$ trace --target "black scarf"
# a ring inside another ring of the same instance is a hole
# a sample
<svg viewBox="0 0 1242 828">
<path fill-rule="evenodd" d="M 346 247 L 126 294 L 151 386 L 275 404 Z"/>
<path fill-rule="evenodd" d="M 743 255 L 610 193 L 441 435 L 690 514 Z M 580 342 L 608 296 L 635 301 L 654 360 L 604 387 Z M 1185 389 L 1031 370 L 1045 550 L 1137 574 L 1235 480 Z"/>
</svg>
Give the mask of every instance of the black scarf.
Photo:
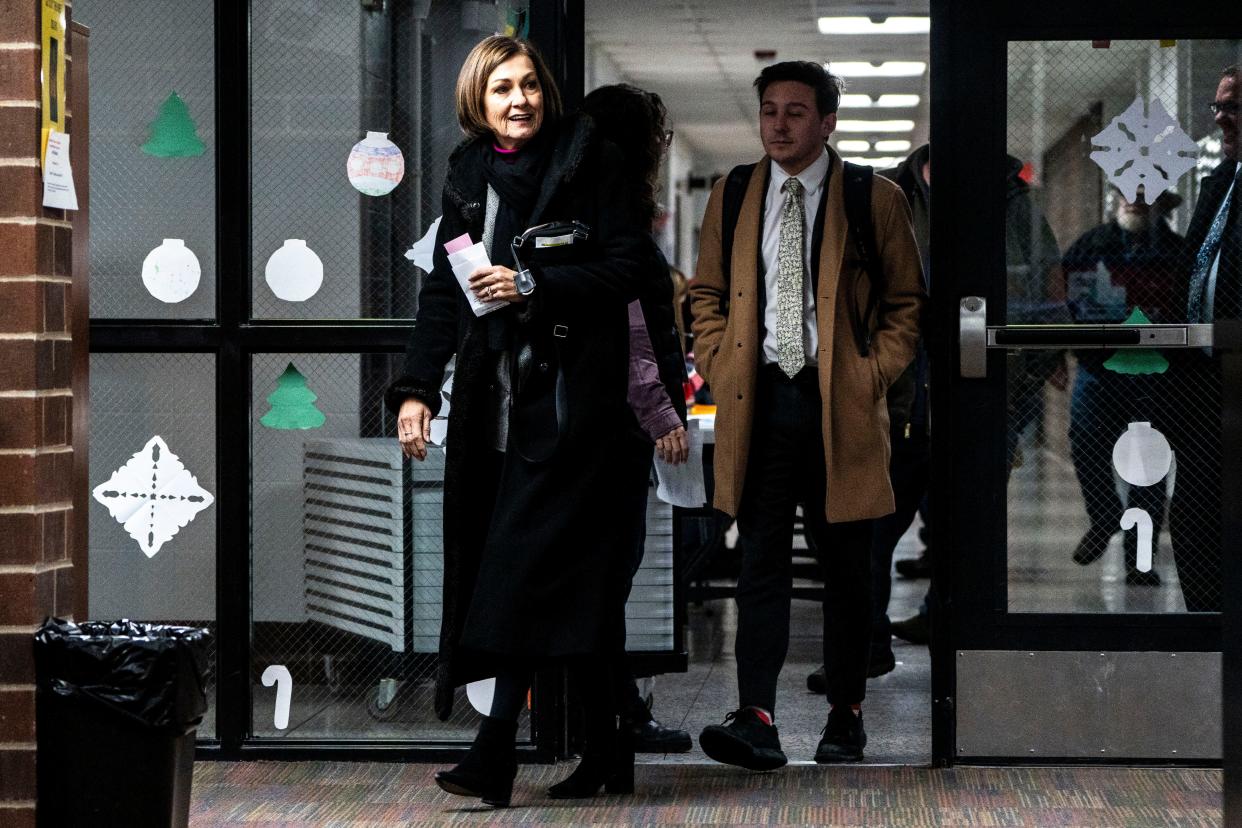
<svg viewBox="0 0 1242 828">
<path fill-rule="evenodd" d="M 513 268 L 514 263 L 510 246 L 512 239 L 526 230 L 542 187 L 544 174 L 552 155 L 554 143 L 551 139 L 552 131 L 547 123 L 538 134 L 517 152 L 511 154 L 498 152 L 489 140 L 480 142 L 483 155 L 482 169 L 486 182 L 499 196 L 499 207 L 493 229 L 493 240 L 489 254 L 491 263 Z M 496 351 L 508 349 L 511 339 L 511 307 L 488 314 L 488 335 L 489 347 Z"/>
</svg>

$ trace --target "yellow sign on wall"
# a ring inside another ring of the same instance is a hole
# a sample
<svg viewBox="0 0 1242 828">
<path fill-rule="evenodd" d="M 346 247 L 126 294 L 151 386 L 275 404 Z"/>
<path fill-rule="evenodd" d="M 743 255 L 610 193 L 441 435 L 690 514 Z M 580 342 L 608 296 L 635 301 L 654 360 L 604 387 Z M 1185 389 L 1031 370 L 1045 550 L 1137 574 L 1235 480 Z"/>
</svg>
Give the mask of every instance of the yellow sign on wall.
<svg viewBox="0 0 1242 828">
<path fill-rule="evenodd" d="M 42 55 L 41 70 L 42 92 L 42 124 L 40 150 L 41 163 L 46 149 L 49 132 L 54 129 L 59 132 L 65 132 L 65 85 L 67 40 L 65 6 L 64 0 L 42 0 L 41 30 Z"/>
</svg>

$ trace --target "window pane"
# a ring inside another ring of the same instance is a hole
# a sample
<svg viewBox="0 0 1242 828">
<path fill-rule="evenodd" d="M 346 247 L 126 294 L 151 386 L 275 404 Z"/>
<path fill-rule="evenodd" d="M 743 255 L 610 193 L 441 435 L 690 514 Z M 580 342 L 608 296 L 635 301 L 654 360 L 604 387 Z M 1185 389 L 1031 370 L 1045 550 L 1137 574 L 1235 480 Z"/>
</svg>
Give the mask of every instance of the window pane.
<svg viewBox="0 0 1242 828">
<path fill-rule="evenodd" d="M 207 684 L 209 707 L 198 733 L 202 739 L 215 736 L 216 572 L 216 505 L 165 511 L 162 504 L 183 502 L 197 486 L 214 498 L 216 492 L 215 358 L 204 354 L 92 354 L 90 366 L 90 484 L 98 491 L 89 511 L 89 618 L 103 620 L 126 618 L 147 622 L 206 626 L 214 632 L 208 657 L 212 668 Z M 156 512 L 155 538 L 150 538 L 151 523 L 123 519 L 132 512 L 134 501 L 125 497 L 155 481 L 159 492 L 134 514 Z M 147 447 L 156 436 L 162 441 L 158 454 Z M 178 462 L 193 479 L 176 472 Z M 170 538 L 159 527 L 176 530 Z"/>
<path fill-rule="evenodd" d="M 74 4 L 74 18 L 90 27 L 90 237 L 91 317 L 102 318 L 201 319 L 215 317 L 216 264 L 215 253 L 215 85 L 213 4 L 180 0 L 155 5 L 128 0 L 81 0 Z M 166 249 L 154 257 L 147 275 L 161 299 L 152 294 L 144 280 L 144 261 L 166 239 L 180 239 L 196 258 L 200 274 L 196 283 L 166 277 L 176 257 Z M 164 261 L 161 272 L 152 269 Z"/>
<path fill-rule="evenodd" d="M 432 705 L 443 577 L 442 524 L 443 450 L 434 446 L 426 463 L 403 463 L 393 419 L 382 406 L 381 392 L 400 365 L 400 355 L 266 354 L 254 357 L 252 428 L 252 559 L 254 736 L 289 739 L 357 738 L 407 740 L 470 740 L 478 717 L 460 689 L 450 722 L 438 721 Z M 275 727 L 276 688 L 261 685 L 261 675 L 273 664 L 287 668 L 294 684 L 287 729 Z"/>
<path fill-rule="evenodd" d="M 453 92 L 458 71 L 469 48 L 495 29 L 503 9 L 465 19 L 460 3 L 413 4 L 428 16 L 421 18 L 406 4 L 387 4 L 379 11 L 358 3 L 319 4 L 310 12 L 293 3 L 265 3 L 252 5 L 252 270 L 253 316 L 264 319 L 380 319 L 413 317 L 422 272 L 404 255 L 440 213 L 440 196 L 449 153 L 463 138 L 455 116 Z M 346 166 L 353 147 L 371 132 L 386 135 L 377 153 L 400 149 L 404 176 L 384 195 L 365 195 L 351 185 Z M 268 282 L 269 261 L 278 250 L 273 272 L 288 273 L 287 281 Z M 288 239 L 304 241 L 314 258 L 296 245 L 285 247 Z"/>
<path fill-rule="evenodd" d="M 1221 163 L 1221 134 L 1209 111 L 1224 67 L 1239 61 L 1239 41 L 1118 41 L 1010 42 L 1008 70 L 1008 166 L 1005 210 L 1006 320 L 1009 325 L 1210 323 L 1190 300 L 1199 241 L 1184 238 L 1208 177 Z M 1097 349 L 1011 351 L 1007 360 L 1008 565 L 1010 611 L 1175 613 L 1219 608 L 1220 367 L 1204 349 Z"/>
</svg>

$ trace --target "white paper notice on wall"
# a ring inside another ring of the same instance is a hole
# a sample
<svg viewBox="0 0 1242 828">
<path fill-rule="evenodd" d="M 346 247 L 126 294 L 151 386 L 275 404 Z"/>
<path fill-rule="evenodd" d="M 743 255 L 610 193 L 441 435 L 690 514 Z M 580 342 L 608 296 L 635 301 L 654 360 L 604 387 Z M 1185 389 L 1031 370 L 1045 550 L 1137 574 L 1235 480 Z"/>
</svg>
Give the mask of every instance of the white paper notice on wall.
<svg viewBox="0 0 1242 828">
<path fill-rule="evenodd" d="M 212 504 L 214 497 L 202 488 L 160 436 L 156 435 L 122 467 L 116 470 L 108 481 L 94 488 L 93 495 L 127 531 L 148 558 L 152 557 L 201 511 Z"/>
<path fill-rule="evenodd" d="M 48 136 L 43 175 L 43 206 L 58 209 L 75 210 L 79 208 L 70 162 L 70 135 L 52 129 Z"/>
</svg>

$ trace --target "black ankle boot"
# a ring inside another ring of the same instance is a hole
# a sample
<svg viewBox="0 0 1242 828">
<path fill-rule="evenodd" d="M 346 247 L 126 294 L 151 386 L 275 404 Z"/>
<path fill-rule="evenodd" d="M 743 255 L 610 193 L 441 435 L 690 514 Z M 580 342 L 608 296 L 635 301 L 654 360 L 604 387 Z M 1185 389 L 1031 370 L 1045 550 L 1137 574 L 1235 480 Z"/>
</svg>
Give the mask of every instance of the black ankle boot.
<svg viewBox="0 0 1242 828">
<path fill-rule="evenodd" d="M 631 794 L 634 790 L 634 765 L 635 757 L 633 737 L 628 728 L 618 727 L 614 716 L 609 716 L 589 728 L 582 758 L 578 766 L 565 780 L 548 788 L 548 797 L 556 799 L 585 798 L 595 796 L 602 786 L 608 794 Z"/>
<path fill-rule="evenodd" d="M 515 746 L 516 722 L 489 717 L 483 719 L 480 729 L 465 758 L 451 770 L 436 772 L 435 777 L 436 784 L 448 793 L 479 798 L 486 804 L 498 807 L 507 807 L 510 803 L 513 783 L 516 775 L 516 753 Z"/>
</svg>

